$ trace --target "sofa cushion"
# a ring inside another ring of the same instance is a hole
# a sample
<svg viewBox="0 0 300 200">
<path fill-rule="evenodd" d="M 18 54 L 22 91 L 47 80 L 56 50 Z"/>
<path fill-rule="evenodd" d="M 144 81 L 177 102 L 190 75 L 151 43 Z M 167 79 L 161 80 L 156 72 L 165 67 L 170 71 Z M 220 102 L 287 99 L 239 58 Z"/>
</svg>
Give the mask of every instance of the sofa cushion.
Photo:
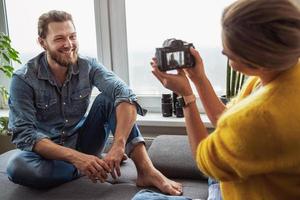
<svg viewBox="0 0 300 200">
<path fill-rule="evenodd" d="M 132 160 L 129 159 L 121 165 L 121 172 L 122 176 L 115 181 L 110 177 L 107 182 L 94 184 L 85 176 L 75 180 L 50 189 L 38 190 L 15 184 L 8 180 L 6 172 L 6 167 L 9 157 L 16 151 L 13 150 L 0 155 L 0 200 L 24 200 L 22 199 L 39 200 L 58 199 L 62 200 L 66 199 L 79 200 L 83 199 L 88 200 L 100 199 L 105 200 L 116 200 L 114 199 L 130 200 L 137 192 L 144 188 L 137 187 L 135 183 L 136 177 L 136 169 Z M 207 182 L 203 181 L 186 179 L 175 180 L 183 184 L 183 195 L 193 198 L 207 198 Z M 158 192 L 157 188 L 150 187 L 146 187 L 150 189 Z"/>
<path fill-rule="evenodd" d="M 159 170 L 166 176 L 170 178 L 180 178 L 201 179 L 207 179 L 198 169 L 192 155 L 189 145 L 188 138 L 187 136 L 173 135 L 161 135 L 156 138 L 152 143 L 149 149 L 149 155 L 155 167 Z"/>
</svg>

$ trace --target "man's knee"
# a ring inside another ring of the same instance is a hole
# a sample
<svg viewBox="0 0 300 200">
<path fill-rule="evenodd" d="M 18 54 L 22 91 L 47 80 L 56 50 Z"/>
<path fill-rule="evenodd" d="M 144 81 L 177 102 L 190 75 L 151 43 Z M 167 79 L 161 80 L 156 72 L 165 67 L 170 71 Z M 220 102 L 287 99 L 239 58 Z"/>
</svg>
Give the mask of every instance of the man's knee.
<svg viewBox="0 0 300 200">
<path fill-rule="evenodd" d="M 26 154 L 28 154 L 28 152 L 18 151 L 13 155 L 12 155 L 8 162 L 7 166 L 7 170 L 8 178 L 12 181 L 16 183 L 17 181 L 21 179 L 22 180 L 24 176 L 28 176 L 28 167 L 27 158 Z"/>
<path fill-rule="evenodd" d="M 114 99 L 113 99 L 106 95 L 101 93 L 101 94 L 98 95 L 95 99 L 93 103 L 93 104 L 97 104 L 98 106 L 98 104 L 106 106 L 110 105 L 114 105 Z"/>
<path fill-rule="evenodd" d="M 32 152 L 19 151 L 13 155 L 8 162 L 7 167 L 7 171 L 8 177 L 12 182 L 23 185 L 33 187 L 41 187 L 43 186 L 38 184 L 43 182 L 43 178 L 48 175 L 46 175 L 47 171 L 42 172 L 35 167 L 39 165 L 39 156 L 36 154 Z"/>
<path fill-rule="evenodd" d="M 99 94 L 95 99 L 89 112 L 90 115 L 91 113 L 91 116 L 97 116 L 107 120 L 110 118 L 112 113 L 114 113 L 115 108 L 115 101 L 111 98 L 108 96 L 103 94 Z"/>
</svg>

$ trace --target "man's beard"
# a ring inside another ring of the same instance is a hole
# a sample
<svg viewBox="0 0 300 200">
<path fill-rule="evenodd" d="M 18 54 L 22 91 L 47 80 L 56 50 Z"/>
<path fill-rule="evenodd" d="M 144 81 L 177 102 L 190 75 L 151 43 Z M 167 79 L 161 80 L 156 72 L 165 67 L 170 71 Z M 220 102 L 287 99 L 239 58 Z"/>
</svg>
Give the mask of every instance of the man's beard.
<svg viewBox="0 0 300 200">
<path fill-rule="evenodd" d="M 76 47 L 71 51 L 71 55 L 69 56 L 67 56 L 62 53 L 58 51 L 53 51 L 49 49 L 48 48 L 48 53 L 52 60 L 56 61 L 55 62 L 63 67 L 67 67 L 76 63 L 78 58 L 78 48 Z"/>
</svg>

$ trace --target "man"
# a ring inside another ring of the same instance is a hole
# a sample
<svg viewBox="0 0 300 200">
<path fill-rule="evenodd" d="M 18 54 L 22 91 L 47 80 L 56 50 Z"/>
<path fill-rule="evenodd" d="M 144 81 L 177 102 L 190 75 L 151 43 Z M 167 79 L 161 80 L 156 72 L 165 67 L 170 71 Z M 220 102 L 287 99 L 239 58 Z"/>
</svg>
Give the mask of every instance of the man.
<svg viewBox="0 0 300 200">
<path fill-rule="evenodd" d="M 132 159 L 136 165 L 138 177 L 137 186 L 155 186 L 163 192 L 176 195 L 181 195 L 182 191 L 181 185 L 168 179 L 155 169 L 148 156 L 144 145 L 144 141 L 135 123 L 137 113 L 144 114 L 141 108 L 136 101 L 136 97 L 128 87 L 115 75 L 106 69 L 94 59 L 82 57 L 78 53 L 78 45 L 75 28 L 71 15 L 62 11 L 51 11 L 40 16 L 38 24 L 39 43 L 46 51 L 31 60 L 22 68 L 15 73 L 12 79 L 9 103 L 10 109 L 10 121 L 9 125 L 13 132 L 12 142 L 20 149 L 9 161 L 7 169 L 9 179 L 16 183 L 37 188 L 45 188 L 52 187 L 77 178 L 82 174 L 86 175 L 94 182 L 104 182 L 107 178 L 109 172 L 113 178 L 121 176 L 120 167 L 125 151 Z M 102 159 L 97 156 L 103 148 L 110 130 L 114 135 L 113 144 L 107 155 Z M 97 87 L 101 93 L 95 100 L 87 116 L 85 118 L 93 85 Z"/>
</svg>

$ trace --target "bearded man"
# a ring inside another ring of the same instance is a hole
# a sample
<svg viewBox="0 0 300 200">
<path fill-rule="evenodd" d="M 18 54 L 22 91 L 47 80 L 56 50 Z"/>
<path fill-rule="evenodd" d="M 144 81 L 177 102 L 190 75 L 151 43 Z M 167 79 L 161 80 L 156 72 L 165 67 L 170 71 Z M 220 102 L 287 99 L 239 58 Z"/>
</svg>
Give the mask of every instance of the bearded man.
<svg viewBox="0 0 300 200">
<path fill-rule="evenodd" d="M 45 51 L 29 61 L 25 66 L 15 72 L 12 79 L 9 102 L 10 111 L 9 118 L 9 126 L 13 133 L 12 140 L 19 150 L 11 158 L 7 167 L 8 178 L 15 183 L 34 188 L 49 188 L 75 179 L 85 174 L 94 182 L 106 182 L 109 172 L 113 178 L 121 177 L 120 164 L 126 153 L 130 156 L 136 165 L 138 177 L 136 182 L 138 186 L 155 186 L 165 193 L 179 196 L 182 192 L 181 184 L 171 181 L 161 174 L 153 165 L 146 151 L 143 138 L 135 123 L 137 113 L 143 114 L 143 110 L 137 102 L 137 98 L 124 82 L 112 72 L 108 70 L 94 59 L 78 55 L 78 44 L 75 27 L 71 15 L 63 11 L 54 10 L 41 15 L 38 22 L 38 41 Z M 103 159 L 98 156 L 104 147 L 110 132 L 114 135 L 112 147 Z M 91 91 L 94 86 L 101 92 L 95 99 L 89 111 L 87 111 L 90 101 Z"/>
</svg>

